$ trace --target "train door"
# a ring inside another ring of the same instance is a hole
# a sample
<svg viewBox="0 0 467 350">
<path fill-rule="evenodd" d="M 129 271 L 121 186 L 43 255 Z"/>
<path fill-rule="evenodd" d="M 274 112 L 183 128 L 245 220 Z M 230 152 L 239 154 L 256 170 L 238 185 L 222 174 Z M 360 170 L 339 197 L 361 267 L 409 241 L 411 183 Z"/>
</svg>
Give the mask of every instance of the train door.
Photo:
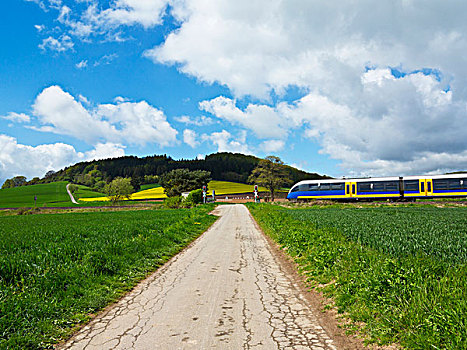
<svg viewBox="0 0 467 350">
<path fill-rule="evenodd" d="M 426 182 L 426 195 L 428 196 L 432 196 L 433 194 L 433 186 L 432 179 L 427 179 Z"/>
<path fill-rule="evenodd" d="M 421 196 L 426 196 L 427 194 L 427 192 L 426 179 L 420 179 L 419 182 L 419 191 Z"/>
<path fill-rule="evenodd" d="M 347 193 L 350 198 L 356 197 L 356 194 L 357 186 L 356 182 L 349 182 L 351 183 L 346 183 L 346 193 Z"/>
<path fill-rule="evenodd" d="M 350 182 L 346 182 L 345 185 L 345 193 L 346 197 L 351 197 L 351 184 Z"/>
</svg>

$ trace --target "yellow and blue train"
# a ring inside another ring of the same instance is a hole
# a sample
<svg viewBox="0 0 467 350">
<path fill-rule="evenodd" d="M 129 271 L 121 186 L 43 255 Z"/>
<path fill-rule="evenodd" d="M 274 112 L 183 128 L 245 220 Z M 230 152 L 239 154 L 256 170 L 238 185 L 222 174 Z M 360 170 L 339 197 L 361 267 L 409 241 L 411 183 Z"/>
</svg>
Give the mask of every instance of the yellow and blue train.
<svg viewBox="0 0 467 350">
<path fill-rule="evenodd" d="M 382 199 L 399 200 L 409 200 L 448 197 L 467 197 L 467 173 L 462 174 L 453 174 L 447 175 L 425 176 L 390 177 L 376 178 L 354 179 L 336 179 L 306 180 L 299 182 L 292 187 L 288 194 L 287 199 L 299 201 L 304 201 L 312 199 L 341 200 L 378 200 Z"/>
</svg>

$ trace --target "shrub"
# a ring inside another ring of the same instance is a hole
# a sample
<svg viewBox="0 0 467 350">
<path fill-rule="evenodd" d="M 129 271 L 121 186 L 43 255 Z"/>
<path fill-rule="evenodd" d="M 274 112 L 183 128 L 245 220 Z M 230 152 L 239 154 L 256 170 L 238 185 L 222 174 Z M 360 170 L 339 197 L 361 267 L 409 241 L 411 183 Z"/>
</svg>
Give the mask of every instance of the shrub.
<svg viewBox="0 0 467 350">
<path fill-rule="evenodd" d="M 186 199 L 187 202 L 191 202 L 194 204 L 198 204 L 203 202 L 203 193 L 202 189 L 198 189 L 191 191 Z"/>
<path fill-rule="evenodd" d="M 171 197 L 167 198 L 164 202 L 164 207 L 169 208 L 179 208 L 182 202 L 182 197 L 180 196 L 174 196 L 176 197 Z"/>
</svg>

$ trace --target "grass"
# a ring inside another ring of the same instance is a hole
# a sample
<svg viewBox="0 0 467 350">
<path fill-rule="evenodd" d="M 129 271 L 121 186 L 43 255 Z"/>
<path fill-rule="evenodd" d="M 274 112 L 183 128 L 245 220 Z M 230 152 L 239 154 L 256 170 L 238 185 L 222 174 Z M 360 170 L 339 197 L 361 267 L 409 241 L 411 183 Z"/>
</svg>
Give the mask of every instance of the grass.
<svg viewBox="0 0 467 350">
<path fill-rule="evenodd" d="M 146 185 L 141 185 L 140 190 L 140 191 L 147 190 L 154 188 L 157 188 L 161 186 L 158 184 L 144 184 Z"/>
<path fill-rule="evenodd" d="M 70 334 L 75 326 L 88 320 L 92 314 L 116 300 L 150 272 L 165 262 L 208 228 L 216 219 L 208 214 L 213 206 L 204 206 L 191 209 L 77 213 L 0 217 L 0 348 L 17 349 L 39 349 L 48 348 Z"/>
<path fill-rule="evenodd" d="M 89 198 L 96 197 L 105 196 L 105 194 L 95 191 L 92 189 L 86 186 L 82 185 L 75 185 L 79 188 L 78 189 L 73 195 L 76 201 L 82 198 Z"/>
<path fill-rule="evenodd" d="M 467 235 L 467 208 L 440 208 L 418 207 L 390 208 L 354 208 L 288 209 L 275 205 L 248 205 L 252 213 L 264 230 L 284 248 L 298 263 L 302 272 L 307 276 L 312 284 L 334 300 L 335 306 L 356 322 L 354 326 L 363 322 L 362 330 L 367 336 L 369 341 L 382 344 L 399 343 L 409 349 L 467 349 Z"/>
<path fill-rule="evenodd" d="M 34 196 L 37 196 L 37 206 L 43 207 L 46 206 L 50 207 L 63 206 L 71 206 L 73 205 L 67 193 L 66 188 L 67 182 L 65 181 L 50 183 L 18 187 L 14 188 L 0 189 L 0 208 L 30 207 L 34 207 Z"/>
</svg>

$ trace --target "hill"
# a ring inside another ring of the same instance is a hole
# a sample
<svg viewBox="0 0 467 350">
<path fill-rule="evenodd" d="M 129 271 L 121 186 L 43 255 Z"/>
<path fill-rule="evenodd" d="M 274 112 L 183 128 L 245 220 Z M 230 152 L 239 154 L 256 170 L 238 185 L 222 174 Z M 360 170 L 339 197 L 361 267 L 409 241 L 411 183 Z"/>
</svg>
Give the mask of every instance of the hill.
<svg viewBox="0 0 467 350">
<path fill-rule="evenodd" d="M 102 188 L 104 184 L 117 177 L 131 177 L 138 184 L 153 183 L 158 181 L 154 178 L 174 169 L 185 168 L 192 170 L 203 170 L 210 171 L 213 180 L 246 183 L 250 174 L 260 161 L 257 157 L 234 153 L 217 153 L 206 156 L 204 160 L 175 160 L 166 155 L 157 155 L 140 158 L 135 156 L 128 156 L 117 158 L 78 163 L 43 178 L 39 182 L 44 183 L 60 181 L 68 181 L 90 186 L 96 189 Z M 294 183 L 306 179 L 319 179 L 325 177 L 318 174 L 305 172 L 287 165 L 288 176 Z"/>
<path fill-rule="evenodd" d="M 39 207 L 50 206 L 48 207 L 65 206 L 71 206 L 73 205 L 66 190 L 67 181 L 62 181 L 51 183 L 26 186 L 2 189 L 0 191 L 0 208 L 34 207 L 34 197 L 36 196 L 37 200 L 35 204 Z"/>
</svg>

